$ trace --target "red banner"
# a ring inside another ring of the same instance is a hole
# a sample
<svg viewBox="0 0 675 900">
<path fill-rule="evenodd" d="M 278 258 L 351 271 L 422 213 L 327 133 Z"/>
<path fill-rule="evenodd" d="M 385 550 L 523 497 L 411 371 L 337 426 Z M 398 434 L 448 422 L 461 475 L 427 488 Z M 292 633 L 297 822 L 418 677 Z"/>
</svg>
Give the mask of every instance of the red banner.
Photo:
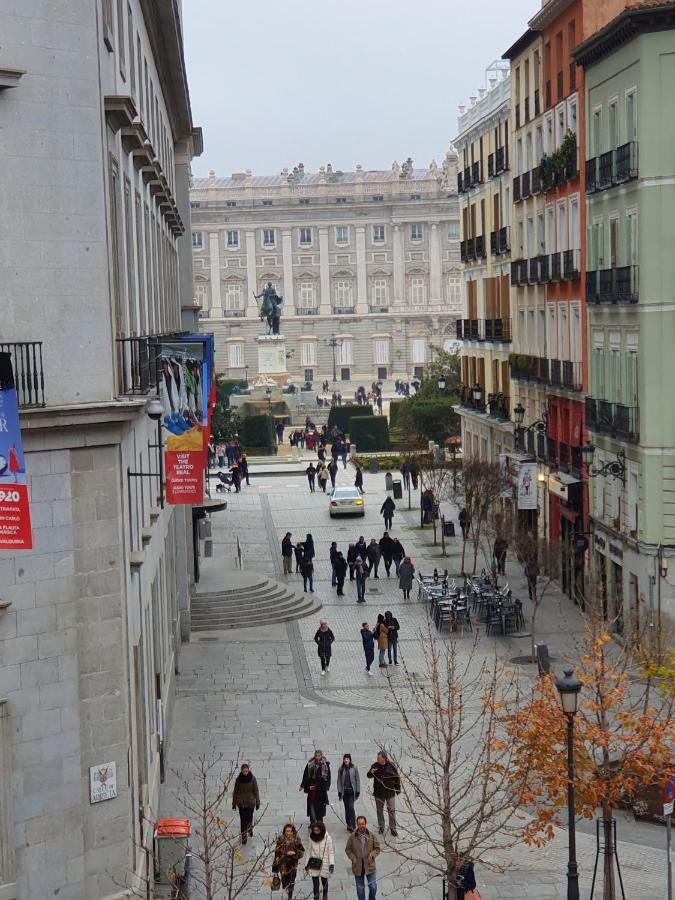
<svg viewBox="0 0 675 900">
<path fill-rule="evenodd" d="M 0 549 L 4 550 L 19 549 L 32 549 L 32 540 L 27 486 L 23 484 L 0 485 Z"/>
<path fill-rule="evenodd" d="M 166 450 L 165 455 L 166 497 L 169 504 L 181 504 L 202 505 L 204 498 L 204 472 L 205 466 L 203 450 Z"/>
<path fill-rule="evenodd" d="M 16 392 L 11 358 L 9 353 L 2 352 L 0 356 L 0 550 L 23 550 L 32 548 L 32 539 L 25 463 L 23 454 Z"/>
</svg>

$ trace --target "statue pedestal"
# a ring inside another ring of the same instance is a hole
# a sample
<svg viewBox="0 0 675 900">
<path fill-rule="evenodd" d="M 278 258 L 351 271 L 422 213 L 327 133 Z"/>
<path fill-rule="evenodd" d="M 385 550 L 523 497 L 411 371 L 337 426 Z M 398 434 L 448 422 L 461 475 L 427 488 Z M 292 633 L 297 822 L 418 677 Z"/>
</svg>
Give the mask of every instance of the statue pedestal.
<svg viewBox="0 0 675 900">
<path fill-rule="evenodd" d="M 258 345 L 258 374 L 274 380 L 279 384 L 285 383 L 288 377 L 286 362 L 286 351 L 285 338 L 280 335 L 263 335 L 255 338 Z"/>
</svg>

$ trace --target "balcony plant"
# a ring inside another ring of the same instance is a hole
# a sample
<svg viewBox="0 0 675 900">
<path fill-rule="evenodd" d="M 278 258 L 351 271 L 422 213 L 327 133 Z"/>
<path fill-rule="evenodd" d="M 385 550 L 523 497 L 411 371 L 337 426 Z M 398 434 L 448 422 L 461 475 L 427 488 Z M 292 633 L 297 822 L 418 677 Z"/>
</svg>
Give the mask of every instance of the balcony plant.
<svg viewBox="0 0 675 900">
<path fill-rule="evenodd" d="M 554 153 L 542 157 L 539 167 L 538 173 L 545 188 L 550 188 L 561 183 L 567 178 L 571 177 L 576 170 L 576 158 L 577 146 L 576 135 L 569 129 L 559 147 Z"/>
</svg>

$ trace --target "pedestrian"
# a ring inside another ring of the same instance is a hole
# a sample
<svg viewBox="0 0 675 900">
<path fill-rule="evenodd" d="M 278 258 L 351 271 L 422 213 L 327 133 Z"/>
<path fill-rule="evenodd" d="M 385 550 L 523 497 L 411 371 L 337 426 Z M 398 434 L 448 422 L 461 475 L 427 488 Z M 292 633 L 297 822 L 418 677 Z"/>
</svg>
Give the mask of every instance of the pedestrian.
<svg viewBox="0 0 675 900">
<path fill-rule="evenodd" d="M 334 457 L 329 465 L 328 470 L 331 482 L 332 488 L 335 488 L 336 482 L 336 478 L 338 470 L 337 464 Z"/>
<path fill-rule="evenodd" d="M 494 543 L 494 554 L 497 570 L 497 574 L 505 575 L 505 567 L 508 544 L 503 536 L 498 535 Z"/>
<path fill-rule="evenodd" d="M 309 465 L 306 469 L 306 473 L 308 480 L 310 492 L 315 492 L 315 485 L 316 471 L 317 471 L 312 462 L 311 461 Z"/>
<path fill-rule="evenodd" d="M 373 537 L 367 547 L 367 557 L 370 571 L 374 573 L 374 578 L 378 580 L 378 568 L 381 556 L 379 545 L 376 539 Z"/>
<path fill-rule="evenodd" d="M 383 399 L 381 393 L 377 396 L 376 402 L 379 415 L 382 415 L 383 409 Z"/>
<path fill-rule="evenodd" d="M 225 448 L 223 444 L 219 443 L 216 450 L 217 455 L 218 459 L 218 468 L 225 468 Z"/>
<path fill-rule="evenodd" d="M 284 537 L 281 544 L 281 550 L 283 562 L 283 571 L 284 575 L 289 575 L 292 573 L 293 551 L 293 546 L 291 538 L 291 533 L 287 532 Z"/>
<path fill-rule="evenodd" d="M 246 481 L 246 484 L 250 486 L 249 472 L 248 461 L 244 452 L 239 461 L 239 466 L 242 477 L 244 477 Z"/>
<path fill-rule="evenodd" d="M 320 462 L 318 471 L 317 476 L 322 492 L 326 493 L 326 487 L 329 476 L 328 470 L 324 464 Z"/>
<path fill-rule="evenodd" d="M 362 622 L 361 635 L 364 650 L 367 674 L 372 676 L 371 666 L 374 660 L 374 637 L 373 633 L 370 629 L 367 622 Z"/>
<path fill-rule="evenodd" d="M 305 792 L 307 796 L 307 813 L 311 824 L 322 821 L 325 816 L 328 803 L 328 794 L 331 784 L 331 775 L 330 764 L 323 754 L 321 750 L 315 750 L 313 757 L 306 765 L 303 774 L 300 790 Z"/>
<path fill-rule="evenodd" d="M 347 557 L 347 561 L 349 568 L 349 579 L 351 582 L 354 578 L 354 569 L 356 561 L 358 554 L 354 543 L 350 543 L 348 548 Z"/>
<path fill-rule="evenodd" d="M 299 431 L 299 441 L 301 449 L 303 450 L 305 449 L 305 445 L 306 435 L 304 430 Z"/>
<path fill-rule="evenodd" d="M 400 778 L 397 768 L 389 759 L 385 751 L 380 751 L 375 762 L 368 771 L 367 777 L 373 779 L 373 792 L 376 806 L 379 830 L 382 835 L 385 831 L 384 808 L 386 803 L 388 815 L 390 831 L 393 837 L 397 837 L 396 822 L 395 797 L 401 792 Z"/>
<path fill-rule="evenodd" d="M 234 441 L 229 441 L 226 446 L 225 453 L 226 453 L 227 463 L 228 468 L 232 467 L 234 460 Z"/>
<path fill-rule="evenodd" d="M 406 490 L 410 490 L 410 474 L 409 467 L 408 463 L 404 462 L 401 466 L 399 470 L 402 476 L 403 482 L 403 486 Z"/>
<path fill-rule="evenodd" d="M 427 524 L 432 521 L 433 507 L 433 492 L 429 489 L 423 492 L 421 504 L 422 508 L 422 524 Z"/>
<path fill-rule="evenodd" d="M 360 797 L 360 775 L 357 767 L 353 765 L 351 754 L 347 753 L 343 755 L 342 765 L 338 771 L 337 784 L 338 798 L 343 801 L 345 813 L 345 818 L 346 826 L 349 831 L 355 831 L 356 825 L 354 806 L 355 802 Z"/>
<path fill-rule="evenodd" d="M 384 615 L 384 623 L 387 627 L 388 631 L 388 662 L 391 666 L 393 657 L 393 664 L 398 666 L 398 656 L 397 652 L 398 638 L 400 627 L 398 620 L 393 615 L 391 611 L 386 611 Z"/>
<path fill-rule="evenodd" d="M 469 900 L 470 895 L 474 900 L 481 900 L 477 892 L 477 885 L 475 877 L 473 860 L 467 858 L 457 871 L 457 882 L 458 882 L 456 895 L 458 900 Z"/>
<path fill-rule="evenodd" d="M 334 540 L 330 545 L 329 552 L 329 558 L 331 565 L 331 586 L 335 587 L 337 583 L 337 580 L 335 564 L 338 552 L 337 544 Z"/>
<path fill-rule="evenodd" d="M 283 444 L 284 426 L 282 422 L 278 422 L 275 429 L 276 433 L 277 441 L 279 445 Z"/>
<path fill-rule="evenodd" d="M 321 621 L 320 626 L 314 636 L 314 640 L 318 648 L 318 653 L 321 664 L 321 676 L 325 675 L 327 671 L 330 671 L 330 663 L 332 652 L 332 645 L 335 639 L 334 634 L 325 621 Z"/>
<path fill-rule="evenodd" d="M 286 892 L 288 900 L 292 900 L 298 868 L 298 863 L 304 854 L 305 850 L 295 827 L 291 822 L 283 826 L 282 834 L 277 838 L 272 867 L 272 873 L 279 876 L 282 889 Z"/>
<path fill-rule="evenodd" d="M 460 527 L 462 534 L 463 541 L 467 541 L 469 538 L 470 523 L 470 519 L 466 508 L 462 508 L 459 514 L 458 519 Z"/>
<path fill-rule="evenodd" d="M 382 538 L 380 539 L 379 544 L 382 558 L 384 562 L 387 577 L 390 577 L 390 571 L 393 559 L 394 543 L 389 534 L 385 531 Z"/>
<path fill-rule="evenodd" d="M 343 469 L 346 469 L 347 465 L 348 443 L 343 439 L 340 446 L 340 452 L 341 458 L 343 465 Z"/>
<path fill-rule="evenodd" d="M 403 592 L 403 596 L 406 600 L 410 598 L 410 592 L 412 588 L 415 569 L 409 556 L 405 556 L 399 568 L 399 587 Z"/>
<path fill-rule="evenodd" d="M 362 493 L 364 493 L 363 486 L 363 473 L 359 465 L 356 463 L 356 468 L 354 486 Z"/>
<path fill-rule="evenodd" d="M 359 555 L 363 561 L 367 558 L 367 547 L 364 536 L 362 534 L 358 539 L 357 544 L 356 542 L 355 547 L 358 557 Z"/>
<path fill-rule="evenodd" d="M 304 543 L 304 548 L 303 555 L 305 559 L 313 560 L 315 557 L 315 550 L 314 546 L 313 537 L 311 533 L 307 533 Z"/>
<path fill-rule="evenodd" d="M 303 579 L 303 592 L 307 592 L 309 584 L 309 592 L 314 592 L 313 587 L 313 574 L 314 568 L 312 560 L 304 555 L 301 567 L 301 572 Z"/>
<path fill-rule="evenodd" d="M 398 575 L 400 570 L 400 566 L 405 556 L 405 551 L 398 538 L 394 538 L 393 541 L 392 553 L 396 574 Z"/>
<path fill-rule="evenodd" d="M 367 821 L 365 816 L 359 816 L 356 821 L 356 830 L 349 837 L 345 848 L 345 852 L 351 862 L 357 893 L 357 900 L 365 900 L 365 886 L 367 881 L 368 889 L 368 900 L 375 900 L 377 891 L 376 865 L 375 860 L 380 851 L 379 843 L 375 835 L 371 834 L 367 827 Z"/>
<path fill-rule="evenodd" d="M 246 845 L 248 836 L 253 836 L 253 823 L 254 811 L 260 809 L 260 796 L 257 781 L 248 764 L 244 763 L 241 767 L 240 772 L 235 781 L 233 791 L 232 808 L 239 811 L 241 843 Z"/>
<path fill-rule="evenodd" d="M 528 558 L 524 567 L 524 571 L 527 581 L 529 599 L 534 602 L 537 591 L 537 580 L 539 573 L 539 567 L 536 557 L 533 556 Z"/>
<path fill-rule="evenodd" d="M 393 518 L 393 514 L 396 507 L 392 498 L 388 496 L 383 503 L 380 510 L 380 514 L 383 515 L 385 530 L 389 531 L 392 527 Z"/>
<path fill-rule="evenodd" d="M 367 570 L 361 557 L 358 555 L 355 564 L 355 572 L 357 595 L 357 603 L 365 603 L 365 583 L 367 575 Z"/>
<path fill-rule="evenodd" d="M 379 654 L 379 667 L 383 668 L 387 667 L 387 663 L 384 659 L 388 649 L 388 629 L 384 621 L 384 617 L 382 614 L 378 614 L 377 623 L 373 632 L 375 641 L 377 642 Z"/>
<path fill-rule="evenodd" d="M 313 887 L 313 900 L 319 900 L 320 896 L 319 889 L 321 882 L 322 892 L 322 900 L 327 900 L 328 894 L 328 876 L 334 872 L 334 850 L 332 838 L 327 834 L 324 822 L 314 822 L 310 829 L 310 837 L 306 870 L 312 879 Z"/>
<path fill-rule="evenodd" d="M 348 566 L 347 561 L 346 561 L 342 552 L 338 551 L 335 561 L 335 565 L 337 596 L 344 596 L 344 584 Z"/>
<path fill-rule="evenodd" d="M 296 573 L 300 572 L 304 556 L 304 543 L 299 543 L 294 546 L 295 562 L 296 563 L 295 570 Z"/>
<path fill-rule="evenodd" d="M 241 491 L 241 473 L 238 465 L 235 464 L 231 467 L 230 472 L 233 484 L 237 493 Z"/>
</svg>

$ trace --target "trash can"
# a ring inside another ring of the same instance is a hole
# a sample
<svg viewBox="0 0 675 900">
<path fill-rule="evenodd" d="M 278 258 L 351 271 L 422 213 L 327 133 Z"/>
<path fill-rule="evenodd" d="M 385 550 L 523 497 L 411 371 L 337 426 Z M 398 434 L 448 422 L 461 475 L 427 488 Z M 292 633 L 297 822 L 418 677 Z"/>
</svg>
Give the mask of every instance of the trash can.
<svg viewBox="0 0 675 900">
<path fill-rule="evenodd" d="M 177 876 L 181 879 L 185 873 L 186 857 L 188 850 L 188 840 L 191 832 L 190 819 L 165 818 L 157 820 L 154 831 L 155 855 L 155 881 L 161 884 L 173 884 Z"/>
<path fill-rule="evenodd" d="M 385 491 L 393 491 L 393 478 L 391 472 L 387 472 L 385 475 Z"/>
<path fill-rule="evenodd" d="M 393 480 L 393 499 L 402 499 L 403 495 L 403 490 L 402 483 L 400 479 L 395 479 L 397 480 Z"/>
<path fill-rule="evenodd" d="M 539 676 L 540 675 L 550 674 L 551 663 L 547 644 L 544 642 L 539 642 L 535 644 Z"/>
<path fill-rule="evenodd" d="M 368 467 L 369 471 L 372 475 L 379 472 L 379 463 L 376 457 L 369 460 Z"/>
<path fill-rule="evenodd" d="M 443 526 L 443 532 L 445 537 L 455 537 L 455 529 L 454 522 L 450 521 L 444 521 Z"/>
</svg>

